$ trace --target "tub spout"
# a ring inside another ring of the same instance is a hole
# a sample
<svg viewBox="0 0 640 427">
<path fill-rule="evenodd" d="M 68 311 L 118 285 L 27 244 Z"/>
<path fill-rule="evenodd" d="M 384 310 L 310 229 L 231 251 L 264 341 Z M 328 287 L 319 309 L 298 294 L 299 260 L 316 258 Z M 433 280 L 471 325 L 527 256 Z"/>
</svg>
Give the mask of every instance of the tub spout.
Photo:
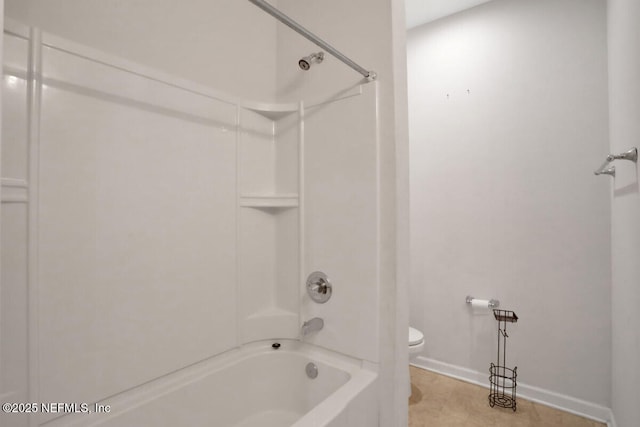
<svg viewBox="0 0 640 427">
<path fill-rule="evenodd" d="M 323 319 L 317 317 L 310 320 L 304 322 L 301 329 L 302 335 L 302 336 L 306 336 L 310 333 L 315 332 L 320 330 L 324 327 L 324 323 Z"/>
</svg>

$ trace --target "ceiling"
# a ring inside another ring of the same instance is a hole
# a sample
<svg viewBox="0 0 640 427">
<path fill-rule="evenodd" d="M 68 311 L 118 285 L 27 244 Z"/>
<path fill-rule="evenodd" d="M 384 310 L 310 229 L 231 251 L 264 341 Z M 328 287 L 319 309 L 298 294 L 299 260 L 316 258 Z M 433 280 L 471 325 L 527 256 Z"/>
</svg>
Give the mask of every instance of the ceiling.
<svg viewBox="0 0 640 427">
<path fill-rule="evenodd" d="M 405 0 L 406 16 L 406 24 L 408 29 L 415 27 L 458 12 L 478 5 L 491 0 Z"/>
</svg>

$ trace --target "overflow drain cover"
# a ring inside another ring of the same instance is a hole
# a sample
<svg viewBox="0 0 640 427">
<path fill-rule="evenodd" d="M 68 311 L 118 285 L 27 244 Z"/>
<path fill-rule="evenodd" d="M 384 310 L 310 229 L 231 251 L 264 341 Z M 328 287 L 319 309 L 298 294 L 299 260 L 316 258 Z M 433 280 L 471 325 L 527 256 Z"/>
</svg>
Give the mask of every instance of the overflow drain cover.
<svg viewBox="0 0 640 427">
<path fill-rule="evenodd" d="M 311 362 L 306 365 L 306 373 L 309 378 L 314 379 L 318 376 L 318 369 L 316 365 Z"/>
</svg>

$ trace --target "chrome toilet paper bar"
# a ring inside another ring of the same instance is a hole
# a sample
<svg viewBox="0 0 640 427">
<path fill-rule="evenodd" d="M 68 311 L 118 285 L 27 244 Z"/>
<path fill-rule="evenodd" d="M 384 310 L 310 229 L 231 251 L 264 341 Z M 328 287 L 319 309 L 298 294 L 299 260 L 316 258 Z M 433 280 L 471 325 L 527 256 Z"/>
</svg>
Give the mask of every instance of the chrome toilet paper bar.
<svg viewBox="0 0 640 427">
<path fill-rule="evenodd" d="M 497 308 L 500 304 L 499 300 L 493 299 L 491 299 L 487 301 L 488 308 L 493 309 Z M 467 296 L 465 302 L 468 304 L 472 304 L 473 300 L 475 299 L 477 299 L 472 296 Z"/>
</svg>

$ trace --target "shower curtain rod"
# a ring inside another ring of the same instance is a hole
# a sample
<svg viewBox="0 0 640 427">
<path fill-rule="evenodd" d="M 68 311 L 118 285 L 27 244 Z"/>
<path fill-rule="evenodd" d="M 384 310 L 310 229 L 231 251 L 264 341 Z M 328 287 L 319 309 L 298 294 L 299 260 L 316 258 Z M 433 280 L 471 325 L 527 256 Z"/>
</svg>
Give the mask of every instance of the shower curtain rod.
<svg viewBox="0 0 640 427">
<path fill-rule="evenodd" d="M 323 40 L 318 37 L 306 29 L 286 15 L 268 3 L 264 0 L 248 0 L 253 4 L 272 16 L 318 46 L 324 49 L 332 55 L 371 81 L 376 79 L 377 76 L 375 72 L 366 70 Z"/>
</svg>

